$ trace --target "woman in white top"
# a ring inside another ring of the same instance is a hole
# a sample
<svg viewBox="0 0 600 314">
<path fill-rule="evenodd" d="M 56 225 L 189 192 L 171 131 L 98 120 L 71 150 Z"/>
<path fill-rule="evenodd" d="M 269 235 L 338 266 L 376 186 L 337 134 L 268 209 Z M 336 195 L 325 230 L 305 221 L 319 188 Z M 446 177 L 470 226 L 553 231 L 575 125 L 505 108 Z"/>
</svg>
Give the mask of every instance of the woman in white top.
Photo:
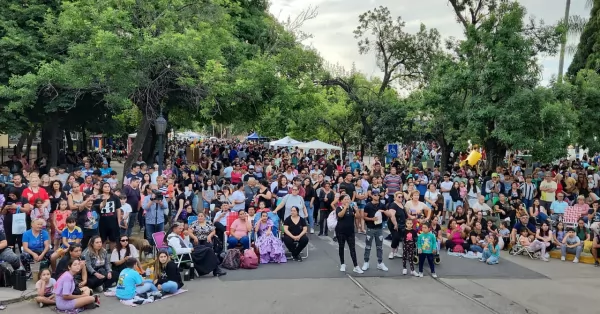
<svg viewBox="0 0 600 314">
<path fill-rule="evenodd" d="M 407 214 L 407 219 L 413 220 L 418 219 L 420 223 L 424 223 L 430 220 L 431 216 L 431 211 L 425 203 L 419 201 L 419 196 L 420 196 L 418 191 L 413 191 L 411 195 L 411 199 L 407 201 L 405 205 L 405 209 Z"/>
<path fill-rule="evenodd" d="M 466 185 L 467 191 L 467 198 L 469 206 L 469 208 L 473 208 L 474 205 L 478 203 L 478 199 L 481 194 L 480 190 L 477 186 L 474 178 L 469 178 L 467 186 Z"/>
</svg>

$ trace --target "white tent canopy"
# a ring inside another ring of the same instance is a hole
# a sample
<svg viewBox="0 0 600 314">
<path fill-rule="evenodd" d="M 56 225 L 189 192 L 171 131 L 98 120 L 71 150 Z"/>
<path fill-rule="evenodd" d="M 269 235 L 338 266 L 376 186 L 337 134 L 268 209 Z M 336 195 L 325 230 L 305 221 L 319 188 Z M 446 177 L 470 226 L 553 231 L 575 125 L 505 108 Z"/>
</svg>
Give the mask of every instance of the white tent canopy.
<svg viewBox="0 0 600 314">
<path fill-rule="evenodd" d="M 337 150 L 341 150 L 341 147 L 336 146 L 332 145 L 316 140 L 310 142 L 298 145 L 298 147 L 305 150 L 312 149 L 318 149 Z"/>
<path fill-rule="evenodd" d="M 287 136 L 283 138 L 275 141 L 270 142 L 269 145 L 277 148 L 278 147 L 286 147 L 297 146 L 301 144 L 303 144 L 303 142 L 298 141 L 288 136 Z"/>
</svg>

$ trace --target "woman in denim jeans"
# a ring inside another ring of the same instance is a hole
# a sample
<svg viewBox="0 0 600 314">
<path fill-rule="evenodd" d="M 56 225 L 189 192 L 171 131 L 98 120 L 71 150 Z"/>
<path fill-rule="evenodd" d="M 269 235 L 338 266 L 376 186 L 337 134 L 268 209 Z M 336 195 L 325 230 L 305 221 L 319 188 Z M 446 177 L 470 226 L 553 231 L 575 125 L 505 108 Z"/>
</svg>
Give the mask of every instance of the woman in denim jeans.
<svg viewBox="0 0 600 314">
<path fill-rule="evenodd" d="M 479 252 L 479 253 L 483 253 L 484 249 L 484 244 L 481 244 L 480 241 L 484 236 L 482 230 L 482 226 L 481 222 L 475 222 L 474 228 L 473 229 L 470 233 L 470 246 L 469 250 L 476 253 Z"/>
<path fill-rule="evenodd" d="M 311 179 L 308 177 L 303 180 L 303 186 L 305 190 L 304 200 L 305 204 L 308 214 L 307 220 L 309 225 L 311 235 L 314 234 L 314 203 L 316 196 L 315 190 L 312 185 Z"/>
</svg>

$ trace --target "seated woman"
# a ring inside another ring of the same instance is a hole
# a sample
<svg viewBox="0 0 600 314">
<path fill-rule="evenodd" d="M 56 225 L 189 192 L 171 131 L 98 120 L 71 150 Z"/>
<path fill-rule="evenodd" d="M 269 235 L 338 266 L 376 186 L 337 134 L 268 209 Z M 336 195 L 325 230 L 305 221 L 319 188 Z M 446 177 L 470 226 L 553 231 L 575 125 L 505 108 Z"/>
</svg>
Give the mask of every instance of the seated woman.
<svg viewBox="0 0 600 314">
<path fill-rule="evenodd" d="M 460 225 L 464 224 L 468 222 L 468 217 L 463 207 L 463 206 L 458 205 L 455 209 L 455 211 L 452 215 L 450 219 L 456 220 L 457 224 Z"/>
<path fill-rule="evenodd" d="M 548 262 L 548 258 L 546 256 L 546 250 L 550 247 L 552 240 L 552 233 L 547 222 L 542 222 L 542 224 L 536 233 L 535 239 L 528 248 L 533 252 L 541 250 L 541 259 L 546 262 Z"/>
<path fill-rule="evenodd" d="M 134 245 L 129 243 L 129 239 L 126 235 L 122 235 L 120 239 L 115 248 L 112 252 L 110 257 L 110 261 L 112 264 L 112 278 L 117 278 L 122 270 L 125 269 L 125 263 L 128 259 L 133 258 L 139 257 L 139 253 L 137 249 Z M 138 260 L 138 265 L 136 265 L 138 269 L 142 269 L 142 265 Z"/>
<path fill-rule="evenodd" d="M 57 280 L 53 291 L 55 295 L 56 305 L 57 310 L 64 311 L 71 311 L 81 309 L 91 305 L 95 307 L 99 306 L 99 300 L 97 296 L 92 296 L 85 294 L 78 295 L 73 293 L 76 291 L 77 285 L 74 280 L 74 276 L 81 271 L 81 269 L 85 267 L 85 262 L 75 259 L 70 259 L 67 264 L 68 271 L 64 272 Z"/>
<path fill-rule="evenodd" d="M 255 226 L 255 232 L 258 237 L 255 243 L 259 250 L 260 254 L 260 262 L 264 264 L 271 263 L 283 263 L 287 262 L 284 245 L 280 239 L 273 234 L 273 222 L 269 217 L 269 213 L 265 212 L 260 212 L 260 219 Z"/>
<path fill-rule="evenodd" d="M 82 249 L 80 244 L 76 243 L 70 245 L 65 254 L 58 262 L 54 276 L 55 279 L 59 278 L 64 272 L 68 271 L 68 264 L 71 259 L 80 260 L 84 265 L 85 261 L 82 255 Z M 87 280 L 88 276 L 87 271 L 87 267 L 82 267 L 80 271 L 74 275 L 73 275 L 76 286 L 72 294 L 79 295 L 92 295 L 91 290 L 87 286 Z"/>
<path fill-rule="evenodd" d="M 122 270 L 117 281 L 116 296 L 119 300 L 126 301 L 132 300 L 139 296 L 143 299 L 149 299 L 153 301 L 156 298 L 161 298 L 162 296 L 157 287 L 153 284 L 152 280 L 144 280 L 142 277 L 134 268 L 138 263 L 137 258 L 129 258 L 125 263 L 126 268 Z"/>
<path fill-rule="evenodd" d="M 29 279 L 31 275 L 31 268 L 30 264 L 36 262 L 43 262 L 50 264 L 51 257 L 53 252 L 50 248 L 50 238 L 48 232 L 44 229 L 45 221 L 41 219 L 32 220 L 31 229 L 25 232 L 22 237 L 22 252 L 20 257 L 22 265 L 23 265 Z"/>
<path fill-rule="evenodd" d="M 231 224 L 230 229 L 229 235 L 227 239 L 229 249 L 235 248 L 240 243 L 244 250 L 250 248 L 250 240 L 248 235 L 252 228 L 251 222 L 247 219 L 248 215 L 244 210 L 240 210 L 238 218 Z"/>
<path fill-rule="evenodd" d="M 469 245 L 464 240 L 467 236 L 465 230 L 459 225 L 458 225 L 456 220 L 450 220 L 449 225 L 447 231 L 447 239 L 445 243 L 446 248 L 454 252 L 460 253 L 465 252 L 469 249 Z"/>
<path fill-rule="evenodd" d="M 215 237 L 216 233 L 216 229 L 209 220 L 208 222 L 205 214 L 201 212 L 198 215 L 198 219 L 189 226 L 189 230 L 192 232 L 189 235 L 195 245 L 206 245 L 212 247 L 216 254 L 221 254 L 223 247 L 218 237 Z"/>
<path fill-rule="evenodd" d="M 483 253 L 484 248 L 488 246 L 485 242 L 485 236 L 483 232 L 482 225 L 480 222 L 475 222 L 474 226 L 469 235 L 469 237 L 467 241 L 469 244 L 469 251 L 471 251 L 477 253 Z"/>
<path fill-rule="evenodd" d="M 190 249 L 186 244 L 184 240 L 180 235 L 183 231 L 183 224 L 175 221 L 172 225 L 165 240 L 165 243 L 174 250 L 177 255 L 179 255 L 191 253 L 192 260 L 195 268 L 199 276 L 202 276 L 211 272 L 212 272 L 214 276 L 221 276 L 227 274 L 219 266 L 219 261 L 211 247 L 204 245 L 197 245 Z"/>
<path fill-rule="evenodd" d="M 302 261 L 300 254 L 307 245 L 309 241 L 307 235 L 307 224 L 304 218 L 299 216 L 299 211 L 298 207 L 294 206 L 290 208 L 290 216 L 285 219 L 284 224 L 284 232 L 283 241 L 289 251 L 291 252 L 293 260 L 300 262 Z"/>
<path fill-rule="evenodd" d="M 111 264 L 106 250 L 103 246 L 103 242 L 99 235 L 91 237 L 87 248 L 82 252 L 86 262 L 86 266 L 88 273 L 88 281 L 87 285 L 91 290 L 97 289 L 99 293 L 110 287 L 114 281 L 113 281 Z"/>
<path fill-rule="evenodd" d="M 168 252 L 164 251 L 159 251 L 155 264 L 154 271 L 155 275 L 154 284 L 163 294 L 172 294 L 176 292 L 183 287 L 183 284 L 180 273 L 176 264 L 172 261 L 170 259 Z"/>
</svg>

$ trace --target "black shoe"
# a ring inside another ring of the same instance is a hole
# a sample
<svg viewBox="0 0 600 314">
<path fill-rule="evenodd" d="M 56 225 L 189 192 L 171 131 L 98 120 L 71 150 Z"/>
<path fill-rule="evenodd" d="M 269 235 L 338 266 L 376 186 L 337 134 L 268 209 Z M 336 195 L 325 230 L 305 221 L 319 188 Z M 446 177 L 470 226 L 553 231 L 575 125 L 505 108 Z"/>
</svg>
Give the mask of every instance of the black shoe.
<svg viewBox="0 0 600 314">
<path fill-rule="evenodd" d="M 298 256 L 294 257 L 293 256 L 293 260 L 298 262 L 302 262 L 303 261 L 302 257 Z"/>
<path fill-rule="evenodd" d="M 597 261 L 595 261 L 594 265 L 595 267 L 599 267 L 600 265 L 600 263 Z"/>
<path fill-rule="evenodd" d="M 226 272 L 219 268 L 217 268 L 217 269 L 213 271 L 213 276 L 214 276 L 218 277 L 223 276 L 227 274 Z"/>
<path fill-rule="evenodd" d="M 318 236 L 323 236 L 323 234 L 321 233 L 319 233 Z"/>
<path fill-rule="evenodd" d="M 333 239 L 334 242 L 337 242 L 338 241 L 336 236 L 334 236 Z"/>
<path fill-rule="evenodd" d="M 392 238 L 391 234 L 388 234 L 385 238 L 385 240 L 390 240 L 391 242 Z"/>
</svg>

